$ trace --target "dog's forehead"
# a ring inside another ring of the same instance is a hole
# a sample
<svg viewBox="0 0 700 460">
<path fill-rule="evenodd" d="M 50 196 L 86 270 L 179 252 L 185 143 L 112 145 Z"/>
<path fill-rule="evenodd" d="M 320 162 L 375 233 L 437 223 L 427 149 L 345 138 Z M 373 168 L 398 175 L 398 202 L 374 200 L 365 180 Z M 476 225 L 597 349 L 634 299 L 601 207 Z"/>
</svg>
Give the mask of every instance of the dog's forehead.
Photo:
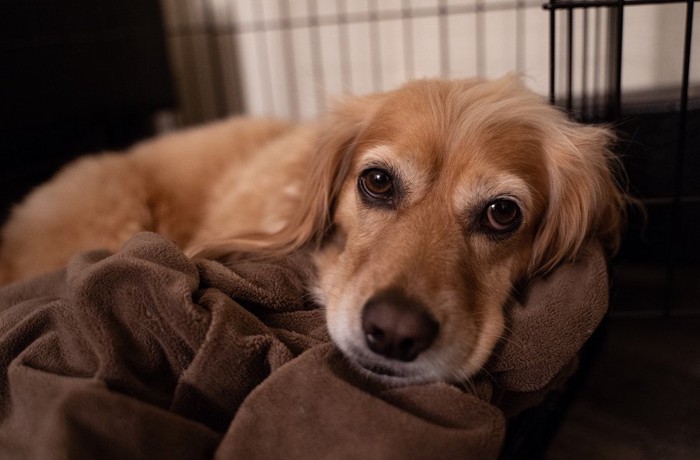
<svg viewBox="0 0 700 460">
<path fill-rule="evenodd" d="M 440 181 L 461 181 L 470 175 L 482 175 L 486 172 L 494 171 L 523 176 L 527 180 L 543 180 L 546 173 L 546 163 L 543 148 L 534 131 L 530 128 L 504 122 L 485 129 L 483 125 L 473 126 L 468 119 L 452 125 L 440 127 L 429 121 L 422 123 L 408 117 L 403 125 L 394 129 L 388 129 L 385 123 L 383 128 L 371 130 L 371 135 L 359 142 L 357 160 L 364 165 L 372 163 L 389 165 L 407 172 L 407 177 L 416 175 L 427 174 Z"/>
<path fill-rule="evenodd" d="M 522 99 L 512 94 L 470 90 L 474 85 L 454 82 L 426 81 L 414 83 L 395 92 L 387 93 L 371 120 L 365 133 L 368 140 L 393 144 L 403 151 L 416 154 L 432 154 L 435 159 L 454 154 L 456 162 L 465 161 L 488 150 L 515 155 L 525 147 L 532 149 L 541 137 L 542 127 L 536 126 L 537 116 L 527 121 L 521 115 L 525 110 L 538 108 L 543 102 L 538 100 Z"/>
</svg>

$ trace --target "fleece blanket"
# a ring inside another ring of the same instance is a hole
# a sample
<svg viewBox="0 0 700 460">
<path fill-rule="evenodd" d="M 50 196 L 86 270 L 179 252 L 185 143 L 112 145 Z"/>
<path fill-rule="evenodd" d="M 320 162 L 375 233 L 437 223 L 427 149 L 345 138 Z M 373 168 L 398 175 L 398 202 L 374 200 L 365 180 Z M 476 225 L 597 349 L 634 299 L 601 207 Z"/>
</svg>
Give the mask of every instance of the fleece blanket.
<svg viewBox="0 0 700 460">
<path fill-rule="evenodd" d="M 495 458 L 502 448 L 506 417 L 532 404 L 569 372 L 569 364 L 607 309 L 607 273 L 601 251 L 592 246 L 578 261 L 531 285 L 523 300 L 508 307 L 508 332 L 481 375 L 461 385 L 438 383 L 392 387 L 357 373 L 331 343 L 325 327 L 323 310 L 310 302 L 304 284 L 310 266 L 299 257 L 274 263 L 239 260 L 226 266 L 213 261 L 187 259 L 175 245 L 157 235 L 144 233 L 133 238 L 118 252 L 93 251 L 75 257 L 66 269 L 40 278 L 7 286 L 0 290 L 0 458 L 259 459 L 328 459 Z"/>
</svg>

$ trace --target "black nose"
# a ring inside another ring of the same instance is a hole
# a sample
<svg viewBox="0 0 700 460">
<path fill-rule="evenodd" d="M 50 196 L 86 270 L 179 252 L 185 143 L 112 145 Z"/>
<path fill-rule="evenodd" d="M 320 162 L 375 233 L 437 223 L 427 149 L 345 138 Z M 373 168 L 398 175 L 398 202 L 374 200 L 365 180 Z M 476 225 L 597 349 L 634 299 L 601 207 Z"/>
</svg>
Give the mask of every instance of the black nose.
<svg viewBox="0 0 700 460">
<path fill-rule="evenodd" d="M 362 325 L 367 344 L 372 351 L 388 358 L 407 362 L 413 360 L 422 352 L 429 348 L 436 338 L 439 328 L 438 324 L 419 303 L 411 299 L 398 290 L 389 290 L 372 297 L 365 305 L 362 318 Z"/>
</svg>

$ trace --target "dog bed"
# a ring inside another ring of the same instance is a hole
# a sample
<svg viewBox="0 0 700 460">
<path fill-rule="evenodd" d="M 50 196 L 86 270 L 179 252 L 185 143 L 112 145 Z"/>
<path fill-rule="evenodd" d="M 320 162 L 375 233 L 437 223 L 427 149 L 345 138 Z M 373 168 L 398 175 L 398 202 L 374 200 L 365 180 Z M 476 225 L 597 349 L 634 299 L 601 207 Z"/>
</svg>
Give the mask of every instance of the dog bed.
<svg viewBox="0 0 700 460">
<path fill-rule="evenodd" d="M 213 261 L 187 259 L 175 245 L 156 234 L 144 233 L 135 236 L 119 252 L 93 251 L 76 256 L 65 270 L 0 289 L 0 458 L 128 458 L 132 459 L 259 458 L 307 459 L 312 458 L 495 458 L 502 447 L 506 418 L 536 403 L 570 373 L 577 352 L 607 311 L 607 269 L 600 249 L 590 246 L 577 262 L 562 266 L 551 275 L 532 284 L 521 300 L 508 307 L 508 332 L 483 372 L 461 386 L 442 383 L 396 386 L 356 370 L 332 345 L 325 327 L 323 311 L 310 302 L 303 285 L 310 266 L 299 256 L 275 263 L 238 260 L 227 267 Z"/>
</svg>

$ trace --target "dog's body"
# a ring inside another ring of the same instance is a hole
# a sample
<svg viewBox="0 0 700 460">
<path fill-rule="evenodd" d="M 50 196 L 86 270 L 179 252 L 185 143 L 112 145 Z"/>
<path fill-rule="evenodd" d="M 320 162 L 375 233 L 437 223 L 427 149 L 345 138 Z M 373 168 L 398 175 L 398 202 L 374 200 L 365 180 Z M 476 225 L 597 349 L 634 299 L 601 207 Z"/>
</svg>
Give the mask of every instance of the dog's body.
<svg viewBox="0 0 700 460">
<path fill-rule="evenodd" d="M 311 290 L 326 308 L 329 332 L 339 347 L 356 362 L 379 373 L 411 381 L 466 379 L 485 363 L 504 330 L 504 309 L 517 283 L 542 274 L 575 257 L 587 240 L 597 238 L 612 249 L 617 243 L 624 199 L 610 174 L 607 147 L 610 137 L 605 129 L 576 125 L 510 77 L 496 81 L 416 82 L 396 91 L 348 100 L 322 122 L 295 125 L 275 121 L 236 119 L 168 136 L 138 146 L 127 154 L 109 154 L 79 161 L 28 197 L 13 213 L 2 234 L 0 272 L 5 282 L 37 274 L 62 265 L 77 251 L 97 247 L 116 249 L 132 234 L 143 229 L 163 233 L 191 252 L 220 255 L 231 251 L 256 249 L 271 256 L 302 249 L 312 251 L 317 274 Z"/>
</svg>

